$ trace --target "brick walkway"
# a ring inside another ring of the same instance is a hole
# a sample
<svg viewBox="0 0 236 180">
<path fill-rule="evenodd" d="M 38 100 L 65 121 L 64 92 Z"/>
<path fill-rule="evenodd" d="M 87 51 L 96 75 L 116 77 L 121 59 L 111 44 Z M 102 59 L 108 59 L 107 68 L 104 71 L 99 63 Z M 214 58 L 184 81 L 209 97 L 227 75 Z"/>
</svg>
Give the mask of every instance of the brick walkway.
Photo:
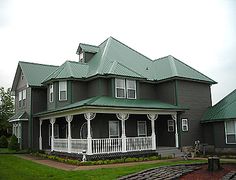
<svg viewBox="0 0 236 180">
<path fill-rule="evenodd" d="M 129 175 L 119 178 L 119 180 L 155 180 L 164 180 L 162 179 L 168 180 L 177 179 L 181 176 L 191 172 L 199 169 L 200 167 L 201 166 L 193 165 L 176 165 L 174 166 L 169 166 L 154 168 L 146 170 L 133 174 Z"/>
</svg>

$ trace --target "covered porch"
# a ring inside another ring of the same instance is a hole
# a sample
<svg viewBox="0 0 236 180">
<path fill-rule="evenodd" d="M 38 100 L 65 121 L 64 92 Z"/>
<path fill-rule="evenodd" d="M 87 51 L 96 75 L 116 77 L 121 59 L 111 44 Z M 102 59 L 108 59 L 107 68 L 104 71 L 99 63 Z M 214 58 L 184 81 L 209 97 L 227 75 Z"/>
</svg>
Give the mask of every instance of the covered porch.
<svg viewBox="0 0 236 180">
<path fill-rule="evenodd" d="M 175 106 L 176 109 L 162 109 L 125 107 L 127 108 L 119 107 L 83 106 L 79 108 L 77 107 L 69 110 L 49 113 L 40 117 L 39 136 L 39 149 L 51 149 L 51 151 L 82 154 L 85 153 L 88 155 L 111 153 L 119 153 L 152 150 L 156 151 L 158 146 L 166 146 L 179 147 L 178 134 L 178 129 L 177 112 L 180 110 Z"/>
</svg>

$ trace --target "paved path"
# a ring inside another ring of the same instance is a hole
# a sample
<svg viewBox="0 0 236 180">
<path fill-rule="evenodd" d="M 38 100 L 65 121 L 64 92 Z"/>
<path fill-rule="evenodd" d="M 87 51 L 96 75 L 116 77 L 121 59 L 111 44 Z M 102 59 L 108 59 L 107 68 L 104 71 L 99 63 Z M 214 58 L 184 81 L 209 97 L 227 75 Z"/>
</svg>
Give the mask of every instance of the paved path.
<svg viewBox="0 0 236 180">
<path fill-rule="evenodd" d="M 139 164 L 149 164 L 161 162 L 167 162 L 173 161 L 171 162 L 182 160 L 180 159 L 174 159 L 162 160 L 148 161 L 140 162 L 122 163 L 113 164 L 101 165 L 81 166 L 72 165 L 55 161 L 34 156 L 27 154 L 19 154 L 15 156 L 28 160 L 30 160 L 37 163 L 49 166 L 55 168 L 63 170 L 71 171 L 80 170 L 90 170 L 102 168 L 109 168 L 122 167 L 126 167 L 133 166 Z"/>
<path fill-rule="evenodd" d="M 150 169 L 146 170 L 133 174 L 129 175 L 119 178 L 119 180 L 158 180 L 163 180 L 163 179 L 167 180 L 171 180 L 178 179 L 179 177 L 196 170 L 200 168 L 200 166 L 194 165 L 177 165 L 173 166 L 167 166 L 155 168 Z"/>
</svg>

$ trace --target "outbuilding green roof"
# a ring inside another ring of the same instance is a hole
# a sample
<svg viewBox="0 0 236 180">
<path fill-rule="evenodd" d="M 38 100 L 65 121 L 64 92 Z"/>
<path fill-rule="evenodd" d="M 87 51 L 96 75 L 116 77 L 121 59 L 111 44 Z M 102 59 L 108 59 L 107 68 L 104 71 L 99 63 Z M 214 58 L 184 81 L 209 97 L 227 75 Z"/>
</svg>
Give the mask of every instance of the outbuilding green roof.
<svg viewBox="0 0 236 180">
<path fill-rule="evenodd" d="M 207 112 L 203 115 L 202 121 L 203 123 L 208 122 L 222 121 L 230 119 L 236 119 L 236 90 L 235 90 L 232 92 L 215 105 L 209 108 L 208 108 Z"/>
<path fill-rule="evenodd" d="M 97 46 L 91 45 L 80 43 L 79 47 L 84 51 L 86 52 L 95 53 L 99 51 L 99 47 Z"/>
<path fill-rule="evenodd" d="M 167 79 L 176 78 L 180 78 L 190 80 L 199 81 L 211 84 L 217 83 L 211 79 L 177 59 L 172 56 L 168 56 L 157 60 L 152 60 L 117 40 L 111 37 L 110 37 L 98 46 L 94 46 L 85 44 L 80 44 L 80 48 L 81 48 L 87 51 L 91 51 L 95 52 L 94 56 L 86 63 L 74 62 L 67 62 L 62 65 L 43 81 L 46 82 L 54 79 L 71 78 L 87 78 L 99 75 L 103 76 L 110 75 L 140 78 L 152 81 L 162 81 Z"/>
<path fill-rule="evenodd" d="M 84 106 L 101 107 L 120 108 L 132 108 L 147 109 L 166 110 L 172 110 L 179 111 L 186 110 L 186 108 L 170 104 L 155 100 L 139 99 L 126 99 L 118 98 L 103 96 L 97 96 L 95 97 L 90 98 L 74 103 L 69 105 L 55 110 L 45 111 L 47 112 L 38 113 L 36 116 L 44 115 L 50 113 L 54 113 L 63 111 L 68 110 L 79 108 Z"/>
</svg>

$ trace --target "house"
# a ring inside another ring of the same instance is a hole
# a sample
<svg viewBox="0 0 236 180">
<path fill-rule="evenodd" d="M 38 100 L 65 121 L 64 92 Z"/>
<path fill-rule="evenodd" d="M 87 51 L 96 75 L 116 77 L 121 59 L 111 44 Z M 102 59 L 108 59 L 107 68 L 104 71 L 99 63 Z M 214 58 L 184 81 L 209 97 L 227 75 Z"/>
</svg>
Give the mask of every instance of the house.
<svg viewBox="0 0 236 180">
<path fill-rule="evenodd" d="M 203 133 L 204 138 L 204 142 L 208 144 L 209 145 L 213 146 L 214 151 L 220 153 L 236 153 L 236 90 L 232 92 L 220 101 L 215 105 L 211 107 L 209 107 L 207 111 L 204 114 L 201 122 L 204 130 Z"/>
<path fill-rule="evenodd" d="M 195 140 L 202 140 L 200 122 L 203 113 L 212 105 L 211 96 L 211 85 L 216 82 L 172 56 L 167 56 L 156 60 L 152 60 L 110 36 L 98 46 L 83 44 L 79 44 L 77 51 L 79 58 L 78 62 L 67 61 L 59 67 L 55 66 L 23 62 L 19 62 L 11 91 L 15 92 L 16 113 L 10 120 L 13 124 L 13 133 L 17 135 L 22 148 L 47 149 L 57 152 L 75 153 L 80 154 L 85 151 L 87 155 L 109 154 L 116 153 L 155 151 L 160 147 L 177 148 L 193 145 Z"/>
</svg>

